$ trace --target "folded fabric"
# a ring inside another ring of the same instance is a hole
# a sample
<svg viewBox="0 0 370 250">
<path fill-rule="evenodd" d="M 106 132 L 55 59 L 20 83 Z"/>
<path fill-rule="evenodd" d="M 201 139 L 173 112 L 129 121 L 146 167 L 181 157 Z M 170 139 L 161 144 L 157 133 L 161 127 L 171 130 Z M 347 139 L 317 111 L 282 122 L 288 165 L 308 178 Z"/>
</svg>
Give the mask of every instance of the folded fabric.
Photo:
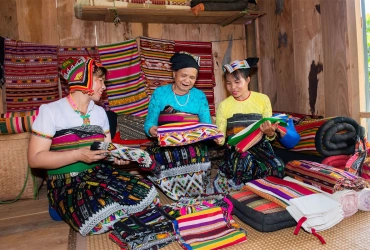
<svg viewBox="0 0 370 250">
<path fill-rule="evenodd" d="M 344 214 L 344 219 L 353 215 L 358 211 L 359 207 L 359 196 L 357 192 L 352 190 L 347 190 L 347 189 L 335 192 L 336 193 L 330 194 L 321 190 L 320 189 L 308 184 L 299 181 L 288 176 L 287 176 L 283 178 L 285 179 L 284 180 L 300 184 L 310 188 L 312 188 L 326 195 L 332 199 L 340 203 Z"/>
<path fill-rule="evenodd" d="M 370 189 L 368 188 L 366 188 L 358 192 L 358 199 L 359 197 L 358 206 L 359 210 L 366 211 L 370 211 Z"/>
<path fill-rule="evenodd" d="M 278 230 L 289 227 L 295 226 L 296 222 L 286 209 L 285 209 L 276 203 L 263 198 L 248 190 L 242 190 L 240 191 L 234 192 L 227 196 L 227 197 L 232 203 L 234 207 L 233 212 L 237 217 L 245 223 L 257 230 L 263 232 L 270 232 Z"/>
<path fill-rule="evenodd" d="M 134 249 L 138 250 L 145 249 L 157 249 L 166 245 L 175 240 L 175 237 L 172 222 L 175 218 L 175 213 L 170 206 L 157 207 L 156 207 L 136 213 L 117 222 L 113 226 L 113 231 L 109 236 L 109 238 L 118 244 L 122 249 Z"/>
<path fill-rule="evenodd" d="M 38 108 L 37 110 L 21 112 L 8 112 L 0 115 L 0 134 L 10 134 L 27 132 L 31 132 L 32 128 L 32 125 L 36 118 L 39 112 Z"/>
<path fill-rule="evenodd" d="M 236 134 L 228 140 L 228 144 L 232 146 L 235 146 L 237 151 L 240 152 L 244 152 L 246 151 L 260 141 L 263 135 L 262 131 L 260 129 L 260 125 L 266 121 L 271 121 L 269 122 L 274 123 L 279 122 L 279 125 L 283 126 L 287 126 L 287 124 L 284 119 L 282 119 L 278 117 L 270 117 L 266 118 L 262 118 L 262 119 L 258 121 L 253 123 L 247 127 Z"/>
<path fill-rule="evenodd" d="M 117 158 L 125 160 L 134 161 L 139 163 L 139 167 L 145 169 L 153 169 L 156 164 L 156 163 L 150 156 L 147 152 L 141 149 L 135 148 L 126 147 L 122 145 L 114 143 L 108 142 L 92 142 L 94 143 L 90 146 L 91 150 L 108 150 L 109 152 L 107 156 L 106 160 L 110 161 L 114 161 L 114 158 Z"/>
<path fill-rule="evenodd" d="M 327 229 L 337 224 L 344 218 L 342 209 L 340 204 L 336 201 L 321 193 L 316 193 L 318 194 L 314 194 L 300 197 L 289 200 L 290 206 L 286 207 L 289 212 L 298 223 L 300 225 L 308 232 L 312 233 L 316 231 L 322 231 Z"/>
<path fill-rule="evenodd" d="M 144 126 L 145 118 L 132 115 L 119 114 L 117 117 L 117 125 L 118 129 L 120 132 L 120 139 L 124 140 L 141 139 L 148 139 L 148 138 L 144 131 Z"/>
<path fill-rule="evenodd" d="M 298 144 L 300 140 L 300 136 L 297 132 L 294 125 L 293 120 L 292 118 L 287 118 L 287 125 L 286 127 L 278 126 L 277 130 L 276 131 L 278 135 L 277 140 L 282 144 L 284 148 L 289 149 L 293 148 Z"/>
<path fill-rule="evenodd" d="M 216 125 L 211 124 L 188 122 L 180 122 L 176 123 L 172 123 L 159 126 L 157 131 L 158 133 L 158 141 L 160 146 L 162 147 L 187 145 L 201 141 L 206 140 L 218 138 L 223 136 L 222 132 L 218 129 Z"/>
<path fill-rule="evenodd" d="M 343 170 L 339 169 L 319 163 L 301 160 L 302 161 L 298 161 L 294 160 L 287 163 L 285 167 L 285 174 L 291 177 L 321 189 L 322 190 L 329 193 L 334 193 L 339 190 L 348 189 L 357 191 L 361 190 L 367 186 L 366 181 L 362 178 L 349 173 Z"/>
<path fill-rule="evenodd" d="M 147 177 L 155 184 L 168 196 L 173 200 L 177 200 L 183 196 L 195 196 L 204 193 L 211 193 L 211 187 L 210 178 L 211 164 L 208 153 L 207 145 L 197 143 L 195 144 L 187 145 L 180 147 L 160 147 L 156 145 L 151 146 L 146 149 L 149 154 L 154 157 L 156 163 L 154 168 L 150 170 L 151 174 Z"/>
<path fill-rule="evenodd" d="M 219 249 L 231 246 L 240 243 L 245 242 L 247 238 L 245 233 L 237 228 L 233 225 L 229 224 L 223 213 L 222 209 L 219 206 L 198 212 L 178 217 L 174 222 L 174 227 L 180 244 L 186 249 Z"/>
<path fill-rule="evenodd" d="M 160 114 L 158 120 L 158 125 L 160 126 L 165 124 L 183 122 L 191 122 L 195 123 L 199 122 L 199 119 L 198 115 L 195 115 L 186 113 L 178 112 L 180 113 L 164 114 Z"/>
</svg>

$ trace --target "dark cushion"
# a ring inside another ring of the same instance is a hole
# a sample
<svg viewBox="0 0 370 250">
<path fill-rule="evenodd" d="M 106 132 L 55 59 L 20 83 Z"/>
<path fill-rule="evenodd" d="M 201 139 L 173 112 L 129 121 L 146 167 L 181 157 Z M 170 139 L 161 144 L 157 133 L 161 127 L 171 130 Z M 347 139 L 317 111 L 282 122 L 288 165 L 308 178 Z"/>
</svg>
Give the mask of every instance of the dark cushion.
<svg viewBox="0 0 370 250">
<path fill-rule="evenodd" d="M 242 221 L 248 225 L 259 231 L 264 232 L 270 232 L 279 230 L 284 228 L 296 226 L 296 222 L 287 210 L 273 202 L 267 200 L 257 195 L 250 191 L 245 191 L 241 190 L 230 194 L 226 197 L 234 204 L 233 213 Z"/>
</svg>

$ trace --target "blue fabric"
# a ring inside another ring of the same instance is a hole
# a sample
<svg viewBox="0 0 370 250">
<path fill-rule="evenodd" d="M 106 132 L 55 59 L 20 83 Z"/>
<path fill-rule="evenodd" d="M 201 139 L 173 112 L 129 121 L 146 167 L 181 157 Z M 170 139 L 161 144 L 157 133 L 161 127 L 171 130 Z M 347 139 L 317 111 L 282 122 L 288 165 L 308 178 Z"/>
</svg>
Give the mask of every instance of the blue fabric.
<svg viewBox="0 0 370 250">
<path fill-rule="evenodd" d="M 145 121 L 144 126 L 145 133 L 149 136 L 149 129 L 153 126 L 158 126 L 158 120 L 160 113 L 164 108 L 165 106 L 170 105 L 175 109 L 183 112 L 195 114 L 199 115 L 199 123 L 205 123 L 212 124 L 208 103 L 205 94 L 200 90 L 194 87 L 190 91 L 190 96 L 188 101 L 185 106 L 180 106 L 177 102 L 174 96 L 172 89 L 172 84 L 167 85 L 156 88 L 151 97 L 148 110 L 148 114 Z M 189 95 L 178 96 L 177 94 L 176 98 L 180 104 L 185 104 Z"/>
<path fill-rule="evenodd" d="M 295 147 L 299 142 L 300 140 L 300 136 L 296 131 L 292 118 L 289 118 L 288 122 L 287 131 L 284 137 L 283 137 L 277 140 L 287 149 L 290 149 Z"/>
</svg>

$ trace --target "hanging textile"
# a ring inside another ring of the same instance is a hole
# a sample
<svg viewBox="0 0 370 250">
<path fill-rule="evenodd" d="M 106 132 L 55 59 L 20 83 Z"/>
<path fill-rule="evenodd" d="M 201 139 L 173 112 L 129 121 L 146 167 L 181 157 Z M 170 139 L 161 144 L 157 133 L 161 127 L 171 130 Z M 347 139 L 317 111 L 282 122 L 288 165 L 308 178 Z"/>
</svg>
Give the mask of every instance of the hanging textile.
<svg viewBox="0 0 370 250">
<path fill-rule="evenodd" d="M 142 117 L 146 116 L 149 102 L 148 96 L 145 90 L 145 81 L 140 66 L 140 58 L 137 45 L 136 40 L 128 40 L 120 43 L 98 46 L 101 62 L 107 69 L 109 73 L 106 77 L 106 82 L 109 105 L 112 111 L 116 112 L 118 114 L 130 114 Z"/>
<path fill-rule="evenodd" d="M 42 104 L 52 102 L 59 99 L 58 80 L 57 55 L 57 46 L 36 44 L 27 42 L 5 39 L 5 55 L 4 59 L 5 73 L 5 83 L 6 89 L 5 93 L 6 97 L 6 111 L 10 112 L 17 111 L 27 111 L 36 110 Z"/>
</svg>

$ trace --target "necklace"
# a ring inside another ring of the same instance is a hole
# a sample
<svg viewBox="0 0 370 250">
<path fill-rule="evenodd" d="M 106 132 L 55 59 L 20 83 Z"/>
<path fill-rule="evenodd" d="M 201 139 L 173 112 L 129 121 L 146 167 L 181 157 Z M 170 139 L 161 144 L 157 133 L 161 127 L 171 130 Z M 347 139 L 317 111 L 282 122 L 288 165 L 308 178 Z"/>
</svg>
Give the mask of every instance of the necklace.
<svg viewBox="0 0 370 250">
<path fill-rule="evenodd" d="M 185 103 L 184 104 L 180 104 L 180 103 L 177 98 L 175 92 L 173 90 L 172 88 L 172 90 L 174 95 L 174 97 L 176 101 L 179 106 L 186 106 L 189 100 L 190 94 L 190 90 L 188 93 L 187 99 Z"/>
<path fill-rule="evenodd" d="M 80 116 L 83 120 L 83 122 L 82 126 L 90 125 L 90 118 L 89 120 L 90 115 L 88 114 L 84 114 L 83 112 L 79 111 L 77 106 L 70 93 L 70 95 L 67 96 L 67 99 L 70 104 L 76 113 L 80 115 Z"/>
</svg>

